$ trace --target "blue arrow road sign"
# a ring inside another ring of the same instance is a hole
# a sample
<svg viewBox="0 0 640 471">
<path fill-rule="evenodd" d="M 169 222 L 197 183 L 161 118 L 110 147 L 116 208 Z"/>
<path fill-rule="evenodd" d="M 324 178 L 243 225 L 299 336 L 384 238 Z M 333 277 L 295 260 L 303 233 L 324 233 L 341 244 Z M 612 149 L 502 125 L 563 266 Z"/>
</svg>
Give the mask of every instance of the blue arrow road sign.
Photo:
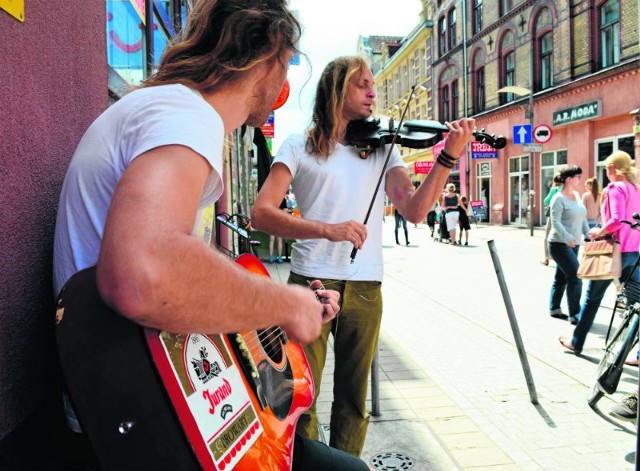
<svg viewBox="0 0 640 471">
<path fill-rule="evenodd" d="M 513 144 L 528 144 L 532 143 L 532 124 L 523 124 L 521 125 L 517 125 L 513 126 Z"/>
</svg>

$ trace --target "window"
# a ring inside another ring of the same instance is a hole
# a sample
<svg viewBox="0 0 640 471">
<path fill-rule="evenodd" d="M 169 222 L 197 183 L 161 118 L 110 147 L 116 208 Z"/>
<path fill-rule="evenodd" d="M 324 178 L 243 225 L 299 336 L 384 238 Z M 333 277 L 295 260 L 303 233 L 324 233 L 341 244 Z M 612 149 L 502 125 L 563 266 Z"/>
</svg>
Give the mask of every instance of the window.
<svg viewBox="0 0 640 471">
<path fill-rule="evenodd" d="M 404 95 L 409 88 L 409 80 L 407 64 L 402 67 L 403 72 L 402 81 L 402 89 L 401 94 Z"/>
<path fill-rule="evenodd" d="M 448 21 L 449 25 L 448 29 L 449 39 L 449 50 L 456 46 L 456 9 L 452 8 L 449 12 L 448 17 Z"/>
<path fill-rule="evenodd" d="M 382 105 L 385 109 L 389 107 L 388 90 L 388 82 L 386 78 L 383 80 L 382 87 Z"/>
<path fill-rule="evenodd" d="M 603 188 L 610 182 L 606 175 L 606 169 L 603 162 L 615 151 L 621 150 L 627 152 L 634 161 L 636 160 L 634 145 L 634 135 L 622 135 L 601 139 L 596 141 L 596 176 Z"/>
<path fill-rule="evenodd" d="M 512 8 L 512 0 L 499 0 L 499 16 L 502 17 L 506 15 Z"/>
<path fill-rule="evenodd" d="M 446 53 L 446 43 L 447 39 L 446 34 L 446 17 L 441 17 L 438 23 L 438 52 L 441 57 Z"/>
<path fill-rule="evenodd" d="M 538 78 L 539 90 L 543 90 L 549 88 L 553 85 L 553 46 L 552 33 L 550 32 L 540 38 L 539 43 L 539 74 Z"/>
<path fill-rule="evenodd" d="M 440 95 L 441 99 L 440 108 L 440 122 L 450 121 L 450 106 L 449 89 L 449 85 L 447 84 L 441 88 Z"/>
<path fill-rule="evenodd" d="M 515 80 L 515 51 L 510 51 L 504 55 L 502 63 L 502 87 L 511 86 L 516 85 Z M 510 93 L 504 93 L 500 95 L 502 104 L 510 102 L 514 100 L 514 94 Z"/>
<path fill-rule="evenodd" d="M 138 85 L 147 75 L 147 58 L 145 54 L 146 40 L 143 13 L 134 8 L 132 2 L 125 2 L 113 0 L 107 0 L 106 7 L 107 58 L 109 66 L 131 85 Z M 153 52 L 153 61 L 157 64 L 166 45 L 169 37 L 175 34 L 174 27 L 169 18 L 170 3 L 166 0 L 155 2 L 152 42 Z"/>
<path fill-rule="evenodd" d="M 619 5 L 617 0 L 609 0 L 601 6 L 599 10 L 600 18 L 600 59 L 601 67 L 605 68 L 618 63 L 620 60 L 620 22 Z"/>
<path fill-rule="evenodd" d="M 482 30 L 483 24 L 483 0 L 473 0 L 473 16 L 472 21 L 473 35 L 478 33 Z"/>
<path fill-rule="evenodd" d="M 451 84 L 451 113 L 450 111 L 451 120 L 455 120 L 458 119 L 459 113 L 458 115 L 459 105 L 459 94 L 458 81 L 456 78 Z"/>
<path fill-rule="evenodd" d="M 478 68 L 475 72 L 474 76 L 475 84 L 474 88 L 475 92 L 473 98 L 473 110 L 474 114 L 480 113 L 485 110 L 486 103 L 485 84 L 485 70 L 484 66 Z"/>
<path fill-rule="evenodd" d="M 555 151 L 545 152 L 541 153 L 540 189 L 541 189 L 539 197 L 536 203 L 538 207 L 544 207 L 544 200 L 547 196 L 552 186 L 552 181 L 553 177 L 559 170 L 563 166 L 567 164 L 567 150 L 559 150 Z M 546 217 L 543 210 L 540 215 L 541 220 L 541 224 L 546 224 Z"/>
</svg>

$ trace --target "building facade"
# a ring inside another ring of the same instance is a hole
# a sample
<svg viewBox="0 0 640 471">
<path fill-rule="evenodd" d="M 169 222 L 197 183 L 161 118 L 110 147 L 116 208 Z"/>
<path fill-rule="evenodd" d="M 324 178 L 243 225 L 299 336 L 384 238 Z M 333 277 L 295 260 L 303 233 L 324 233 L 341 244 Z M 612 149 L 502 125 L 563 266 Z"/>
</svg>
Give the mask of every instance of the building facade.
<svg viewBox="0 0 640 471">
<path fill-rule="evenodd" d="M 466 116 L 474 116 L 480 129 L 507 137 L 508 146 L 489 157 L 474 144 L 468 148 L 452 178 L 462 193 L 469 195 L 471 200 L 482 201 L 492 223 L 526 225 L 533 217 L 533 224 L 545 224 L 542 202 L 549 190 L 551 178 L 563 164 L 576 164 L 582 167 L 585 177 L 596 176 L 602 186 L 608 184 L 602 162 L 615 149 L 625 150 L 638 162 L 640 143 L 638 110 L 640 106 L 640 47 L 638 2 L 622 0 L 578 0 L 570 2 L 547 0 L 502 0 L 494 2 L 479 0 L 423 0 L 422 21 L 429 19 L 431 34 L 424 51 L 433 53 L 426 66 L 431 82 L 422 84 L 433 93 L 427 115 L 442 122 Z M 394 57 L 383 67 L 392 82 L 404 74 L 403 59 Z M 385 102 L 389 78 L 380 74 L 377 78 L 380 98 Z M 393 108 L 396 89 L 392 89 L 387 112 Z M 402 48 L 412 49 L 405 43 Z"/>
</svg>

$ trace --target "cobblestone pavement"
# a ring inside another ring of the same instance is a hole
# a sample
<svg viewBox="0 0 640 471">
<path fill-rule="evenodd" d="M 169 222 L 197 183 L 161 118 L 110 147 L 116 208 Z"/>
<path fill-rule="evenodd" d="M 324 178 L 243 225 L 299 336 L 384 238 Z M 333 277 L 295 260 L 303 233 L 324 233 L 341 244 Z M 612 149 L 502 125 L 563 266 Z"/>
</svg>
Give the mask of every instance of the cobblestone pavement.
<svg viewBox="0 0 640 471">
<path fill-rule="evenodd" d="M 384 225 L 385 276 L 383 290 L 385 308 L 379 350 L 379 416 L 372 417 L 363 457 L 377 469 L 392 470 L 593 470 L 632 470 L 636 445 L 635 426 L 610 417 L 607 412 L 624 393 L 638 387 L 638 370 L 626 366 L 617 392 L 600 400 L 596 412 L 585 401 L 601 353 L 615 297 L 614 287 L 610 287 L 580 357 L 562 349 L 557 337 L 571 334 L 572 326 L 566 321 L 552 319 L 548 314 L 549 293 L 555 264 L 541 265 L 543 230 L 536 229 L 532 238 L 528 229 L 509 226 L 472 226 L 468 246 L 454 246 L 432 241 L 427 225 L 409 226 L 410 246 L 399 246 L 394 243 L 393 222 L 389 220 Z M 487 242 L 494 242 L 533 379 L 533 389 L 529 390 Z M 318 405 L 322 424 L 329 423 L 332 357 L 328 360 Z M 289 264 L 267 265 L 274 278 L 286 280 Z M 537 396 L 538 404 L 532 404 L 532 396 Z"/>
</svg>

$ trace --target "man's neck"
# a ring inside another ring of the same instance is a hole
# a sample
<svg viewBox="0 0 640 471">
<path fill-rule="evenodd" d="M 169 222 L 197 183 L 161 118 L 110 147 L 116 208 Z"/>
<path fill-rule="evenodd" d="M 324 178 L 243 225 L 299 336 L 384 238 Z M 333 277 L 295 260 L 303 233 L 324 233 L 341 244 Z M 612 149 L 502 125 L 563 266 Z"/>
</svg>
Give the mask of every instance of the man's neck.
<svg viewBox="0 0 640 471">
<path fill-rule="evenodd" d="M 215 109 L 220 116 L 224 125 L 225 133 L 229 133 L 238 128 L 247 121 L 248 111 L 247 107 L 242 105 L 247 102 L 247 98 L 240 88 L 235 89 L 232 87 L 224 87 L 219 91 L 207 94 L 202 94 L 204 99 Z"/>
</svg>

